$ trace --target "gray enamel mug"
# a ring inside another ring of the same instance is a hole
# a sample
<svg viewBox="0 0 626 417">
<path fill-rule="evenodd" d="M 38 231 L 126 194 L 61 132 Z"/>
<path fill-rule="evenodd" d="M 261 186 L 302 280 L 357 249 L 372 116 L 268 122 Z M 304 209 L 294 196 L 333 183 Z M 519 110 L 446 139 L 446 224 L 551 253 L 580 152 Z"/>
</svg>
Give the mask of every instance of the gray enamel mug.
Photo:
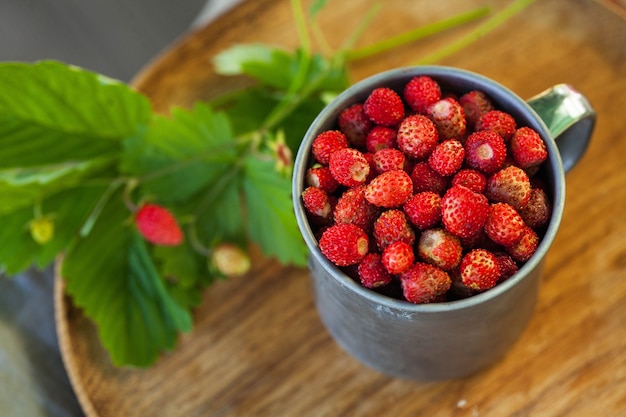
<svg viewBox="0 0 626 417">
<path fill-rule="evenodd" d="M 305 135 L 295 160 L 292 191 L 298 225 L 310 252 L 309 261 L 315 303 L 321 320 L 332 337 L 344 350 L 364 364 L 385 374 L 405 379 L 428 381 L 453 379 L 470 375 L 499 361 L 518 339 L 530 320 L 538 297 L 541 270 L 547 253 L 558 231 L 565 203 L 565 175 L 579 160 L 587 149 L 597 116 L 585 97 L 566 84 L 557 85 L 528 100 L 523 100 L 510 90 L 488 78 L 468 71 L 443 66 L 419 66 L 396 69 L 375 75 L 357 83 L 338 95 L 316 118 Z M 338 116 L 342 110 L 365 99 L 375 87 L 389 87 L 399 92 L 410 79 L 418 75 L 428 75 L 438 81 L 444 90 L 460 94 L 475 89 L 484 91 L 500 109 L 514 115 L 520 126 L 529 126 L 538 131 L 546 143 L 548 151 L 544 177 L 552 193 L 552 212 L 550 222 L 536 252 L 513 277 L 482 293 L 460 300 L 427 304 L 414 304 L 365 288 L 327 260 L 321 253 L 299 197 L 304 189 L 306 169 L 312 164 L 311 145 L 314 138 L 322 131 L 335 128 Z"/>
</svg>

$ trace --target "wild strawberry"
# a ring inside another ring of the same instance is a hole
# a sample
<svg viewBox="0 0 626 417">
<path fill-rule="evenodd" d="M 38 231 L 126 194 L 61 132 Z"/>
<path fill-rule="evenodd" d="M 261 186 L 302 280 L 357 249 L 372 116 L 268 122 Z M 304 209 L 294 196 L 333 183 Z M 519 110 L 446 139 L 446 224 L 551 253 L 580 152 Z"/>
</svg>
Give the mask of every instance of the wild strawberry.
<svg viewBox="0 0 626 417">
<path fill-rule="evenodd" d="M 415 163 L 410 176 L 413 183 L 414 193 L 417 193 L 427 191 L 431 191 L 436 193 L 442 195 L 448 187 L 448 179 L 434 171 L 426 161 Z"/>
<path fill-rule="evenodd" d="M 330 130 L 322 132 L 316 136 L 312 143 L 312 152 L 315 159 L 321 164 L 328 165 L 331 154 L 340 149 L 347 148 L 348 146 L 348 141 L 346 136 L 341 132 L 337 130 Z"/>
<path fill-rule="evenodd" d="M 539 243 L 539 239 L 537 233 L 530 227 L 526 226 L 523 231 L 521 238 L 512 245 L 505 247 L 506 251 L 511 257 L 517 261 L 522 262 L 527 262 L 535 252 Z"/>
<path fill-rule="evenodd" d="M 487 180 L 485 176 L 480 172 L 476 170 L 467 168 L 468 169 L 462 169 L 456 173 L 452 179 L 451 184 L 454 185 L 463 185 L 475 192 L 480 193 L 484 193 L 486 186 Z"/>
<path fill-rule="evenodd" d="M 339 183 L 333 177 L 328 166 L 317 165 L 308 169 L 305 176 L 306 182 L 308 186 L 316 187 L 321 189 L 329 193 L 334 193 L 337 189 L 339 187 Z"/>
<path fill-rule="evenodd" d="M 370 231 L 374 222 L 378 215 L 378 209 L 365 199 L 365 185 L 360 185 L 348 189 L 340 196 L 334 209 L 333 216 L 335 223 L 348 223 L 357 225 L 365 231 Z"/>
<path fill-rule="evenodd" d="M 421 235 L 418 244 L 417 251 L 420 258 L 426 262 L 434 265 L 446 271 L 452 270 L 458 266 L 463 252 L 463 248 L 458 238 L 443 228 L 425 230 Z"/>
<path fill-rule="evenodd" d="M 397 241 L 387 246 L 382 253 L 382 261 L 385 268 L 389 273 L 394 275 L 402 273 L 409 269 L 414 262 L 415 258 L 413 247 L 405 242 Z"/>
<path fill-rule="evenodd" d="M 395 129 L 389 127 L 383 126 L 374 126 L 369 132 L 365 140 L 365 144 L 366 148 L 369 152 L 374 153 L 378 150 L 386 148 L 396 148 L 396 137 L 397 133 Z"/>
<path fill-rule="evenodd" d="M 174 215 L 167 209 L 159 205 L 150 203 L 146 203 L 139 208 L 135 215 L 135 223 L 140 234 L 148 241 L 156 245 L 169 246 L 175 246 L 181 244 L 183 240 L 183 234 Z"/>
<path fill-rule="evenodd" d="M 510 145 L 511 153 L 517 165 L 523 169 L 527 169 L 540 166 L 547 158 L 547 150 L 544 142 L 538 133 L 534 130 L 528 127 L 521 127 L 515 131 L 511 139 Z"/>
<path fill-rule="evenodd" d="M 494 109 L 493 103 L 490 99 L 484 92 L 477 90 L 473 90 L 464 94 L 459 98 L 459 102 L 462 106 L 469 126 L 475 126 L 476 122 L 482 114 L 486 113 Z"/>
<path fill-rule="evenodd" d="M 370 167 L 369 163 L 362 153 L 353 148 L 344 148 L 336 151 L 331 154 L 329 162 L 329 166 L 331 173 L 337 182 L 348 187 L 356 186 L 365 182 L 370 172 Z"/>
<path fill-rule="evenodd" d="M 411 228 L 405 215 L 401 210 L 393 209 L 382 212 L 379 217 L 373 222 L 373 236 L 378 248 L 383 250 L 392 243 L 398 241 L 402 241 L 410 245 L 413 245 L 415 241 L 415 234 L 412 228 Z"/>
<path fill-rule="evenodd" d="M 412 194 L 413 190 L 413 185 L 410 177 L 404 170 L 393 170 L 382 173 L 375 178 L 366 186 L 365 197 L 370 203 L 376 206 L 387 208 L 398 207 L 404 204 Z"/>
<path fill-rule="evenodd" d="M 358 274 L 361 284 L 367 288 L 375 288 L 389 284 L 392 280 L 392 276 L 385 268 L 382 261 L 382 256 L 377 253 L 368 253 L 358 265 Z"/>
<path fill-rule="evenodd" d="M 382 173 L 387 171 L 396 170 L 403 170 L 405 163 L 405 157 L 404 153 L 397 149 L 393 148 L 385 148 L 375 152 L 373 155 L 373 161 L 375 169 L 377 173 Z"/>
<path fill-rule="evenodd" d="M 428 162 L 431 168 L 442 176 L 451 176 L 460 170 L 464 162 L 465 154 L 465 150 L 461 142 L 455 139 L 448 139 L 438 144 L 429 157 Z"/>
<path fill-rule="evenodd" d="M 498 244 L 505 246 L 511 245 L 521 238 L 522 232 L 526 226 L 522 218 L 512 206 L 506 203 L 495 203 L 490 205 L 489 215 L 484 228 L 487 235 L 491 240 Z"/>
<path fill-rule="evenodd" d="M 402 120 L 398 128 L 396 140 L 398 148 L 410 157 L 417 159 L 424 159 L 429 156 L 436 146 L 439 141 L 439 136 L 435 124 L 425 116 L 417 114 L 408 116 Z"/>
<path fill-rule="evenodd" d="M 351 224 L 335 224 L 325 229 L 319 241 L 319 247 L 324 256 L 337 266 L 344 266 L 355 265 L 362 261 L 369 249 L 369 240 L 367 235 L 362 229 L 355 225 Z"/>
<path fill-rule="evenodd" d="M 408 301 L 417 304 L 430 303 L 440 301 L 450 289 L 452 281 L 448 273 L 430 264 L 421 262 L 417 262 L 409 269 L 399 276 L 404 298 Z"/>
<path fill-rule="evenodd" d="M 210 262 L 218 271 L 228 277 L 232 277 L 244 275 L 250 270 L 251 264 L 250 258 L 244 250 L 238 246 L 231 243 L 222 243 L 215 247 L 212 251 Z"/>
<path fill-rule="evenodd" d="M 317 187 L 307 187 L 302 193 L 302 198 L 305 209 L 309 214 L 322 219 L 329 219 L 332 213 L 332 209 L 328 193 Z"/>
<path fill-rule="evenodd" d="M 484 249 L 474 249 L 469 252 L 462 258 L 460 266 L 460 276 L 463 284 L 474 290 L 483 291 L 491 288 L 495 286 L 501 274 L 497 260 L 493 253 Z"/>
<path fill-rule="evenodd" d="M 446 229 L 456 236 L 467 238 L 479 232 L 485 224 L 489 213 L 489 203 L 486 197 L 482 194 L 476 193 L 461 185 L 454 185 L 445 194 L 442 199 L 442 221 Z"/>
<path fill-rule="evenodd" d="M 494 131 L 500 135 L 506 143 L 510 140 L 517 127 L 515 119 L 508 113 L 498 110 L 493 110 L 488 112 L 487 112 L 480 116 L 475 125 L 475 130 L 478 131 L 489 130 Z"/>
<path fill-rule="evenodd" d="M 519 268 L 517 264 L 513 258 L 504 252 L 493 252 L 499 267 L 500 271 L 500 277 L 498 278 L 498 282 L 501 282 L 509 278 L 518 272 Z"/>
<path fill-rule="evenodd" d="M 356 147 L 364 147 L 367 135 L 373 124 L 366 115 L 363 109 L 363 105 L 359 103 L 347 108 L 341 112 L 338 118 L 338 124 L 339 128 L 345 135 L 351 144 Z"/>
<path fill-rule="evenodd" d="M 399 124 L 405 113 L 404 104 L 401 97 L 392 89 L 384 87 L 380 87 L 373 90 L 363 104 L 363 109 L 368 118 L 377 125 L 388 126 L 393 126 Z"/>
<path fill-rule="evenodd" d="M 500 135 L 494 131 L 489 131 L 488 130 L 471 133 L 465 143 L 467 165 L 472 168 L 487 174 L 490 174 L 502 168 L 504 162 L 506 157 L 506 146 L 504 141 Z"/>
<path fill-rule="evenodd" d="M 403 98 L 411 109 L 415 112 L 421 114 L 426 114 L 427 108 L 432 104 L 440 100 L 441 98 L 441 89 L 439 85 L 435 80 L 428 76 L 416 76 L 409 81 L 405 86 L 403 92 Z"/>
<path fill-rule="evenodd" d="M 427 110 L 427 115 L 435 123 L 439 135 L 442 140 L 455 138 L 460 139 L 464 137 L 467 128 L 466 121 L 462 106 L 454 98 L 444 98 L 430 105 Z"/>
<path fill-rule="evenodd" d="M 439 223 L 441 220 L 442 215 L 441 204 L 442 199 L 440 195 L 431 191 L 425 191 L 413 195 L 409 199 L 403 206 L 403 210 L 410 222 L 420 230 L 424 230 L 432 227 Z"/>
<path fill-rule="evenodd" d="M 546 193 L 542 188 L 536 187 L 531 190 L 531 194 L 527 205 L 519 210 L 519 213 L 527 225 L 535 229 L 537 229 L 545 225 L 549 221 L 551 210 L 551 203 Z"/>
<path fill-rule="evenodd" d="M 509 204 L 519 211 L 526 207 L 530 199 L 532 189 L 530 181 L 525 171 L 519 167 L 513 166 L 509 166 L 497 172 L 488 179 L 485 194 L 490 200 L 497 202 L 504 202 Z"/>
</svg>

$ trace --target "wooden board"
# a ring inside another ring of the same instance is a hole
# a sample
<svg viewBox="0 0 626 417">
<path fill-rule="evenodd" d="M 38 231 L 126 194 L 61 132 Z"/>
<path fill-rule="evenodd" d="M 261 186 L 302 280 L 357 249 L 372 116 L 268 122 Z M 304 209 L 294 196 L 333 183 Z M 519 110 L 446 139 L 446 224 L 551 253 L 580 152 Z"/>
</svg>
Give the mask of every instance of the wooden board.
<svg viewBox="0 0 626 417">
<path fill-rule="evenodd" d="M 97 339 L 95 328 L 63 293 L 62 279 L 57 280 L 56 301 L 57 324 L 64 362 L 82 406 L 89 417 L 176 416 L 488 416 L 625 415 L 626 406 L 626 222 L 622 214 L 626 203 L 626 116 L 626 23 L 591 0 L 539 0 L 504 26 L 441 63 L 484 73 L 527 98 L 556 83 L 569 82 L 586 94 L 599 113 L 595 136 L 583 160 L 567 177 L 567 200 L 561 228 L 546 261 L 539 302 L 531 323 L 509 354 L 498 365 L 465 379 L 434 383 L 418 383 L 392 379 L 365 367 L 343 352 L 329 337 L 318 318 L 312 301 L 308 273 L 305 269 L 283 268 L 272 260 L 255 255 L 253 270 L 248 276 L 216 284 L 205 293 L 203 304 L 195 313 L 195 331 L 182 337 L 178 348 L 148 370 L 114 369 Z M 212 24 L 187 35 L 163 52 L 138 75 L 133 84 L 151 98 L 157 110 L 165 112 L 172 105 L 184 106 L 238 86 L 241 80 L 217 78 L 210 70 L 213 54 L 235 43 L 257 41 L 293 47 L 297 39 L 288 1 L 258 0 L 246 2 Z M 363 38 L 362 45 L 488 2 L 453 0 L 442 2 L 388 0 Z M 461 29 L 356 63 L 352 70 L 354 80 L 394 67 L 414 64 L 417 59 L 467 30 Z M 337 46 L 375 2 L 354 0 L 347 2 L 332 1 L 322 14 L 322 27 L 333 44 Z"/>
</svg>

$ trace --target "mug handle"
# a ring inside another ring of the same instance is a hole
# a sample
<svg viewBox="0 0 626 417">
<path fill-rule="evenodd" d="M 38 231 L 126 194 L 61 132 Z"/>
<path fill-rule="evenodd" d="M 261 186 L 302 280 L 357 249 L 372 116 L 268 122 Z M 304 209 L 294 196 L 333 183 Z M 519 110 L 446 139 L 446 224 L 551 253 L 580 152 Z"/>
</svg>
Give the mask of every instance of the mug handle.
<svg viewBox="0 0 626 417">
<path fill-rule="evenodd" d="M 590 141 L 596 120 L 596 112 L 585 97 L 570 85 L 566 84 L 558 84 L 527 100 L 527 102 L 545 123 L 556 142 L 563 162 L 564 171 L 567 172 L 575 166 L 584 154 Z"/>
</svg>

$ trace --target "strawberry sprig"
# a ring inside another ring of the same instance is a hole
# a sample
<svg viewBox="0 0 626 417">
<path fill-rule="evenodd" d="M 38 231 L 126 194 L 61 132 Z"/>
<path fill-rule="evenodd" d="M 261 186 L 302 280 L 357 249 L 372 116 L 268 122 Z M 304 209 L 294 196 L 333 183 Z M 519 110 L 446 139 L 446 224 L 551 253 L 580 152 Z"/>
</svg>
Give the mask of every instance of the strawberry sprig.
<svg viewBox="0 0 626 417">
<path fill-rule="evenodd" d="M 196 104 L 190 109 L 172 109 L 167 117 L 154 113 L 147 98 L 123 83 L 59 62 L 0 64 L 0 194 L 3 204 L 0 210 L 0 269 L 9 276 L 33 267 L 45 268 L 63 253 L 60 271 L 72 300 L 98 325 L 100 338 L 115 365 L 150 366 L 162 351 L 174 349 L 179 333 L 192 330 L 191 309 L 199 303 L 202 290 L 216 279 L 245 274 L 252 267 L 246 250 L 251 243 L 283 264 L 306 265 L 306 250 L 293 216 L 290 181 L 292 157 L 309 124 L 330 98 L 349 86 L 349 66 L 359 60 L 485 16 L 490 11 L 484 7 L 418 28 L 364 48 L 355 48 L 360 35 L 375 18 L 378 7 L 369 11 L 359 27 L 334 51 L 319 29 L 316 17 L 325 0 L 314 1 L 307 13 L 300 0 L 291 0 L 300 46 L 292 52 L 267 45 L 237 45 L 215 56 L 215 72 L 224 76 L 243 75 L 256 80 L 256 85 Z M 331 193 L 338 186 L 328 170 L 312 168 L 307 176 Z M 372 148 L 390 141 L 388 131 L 358 139 L 354 129 L 348 140 L 367 140 Z M 538 195 L 524 217 L 542 221 L 542 209 L 547 203 Z M 382 259 L 375 259 L 367 272 L 373 287 L 388 278 L 378 272 Z M 356 243 L 348 248 L 351 256 L 362 256 L 363 238 L 344 230 L 340 231 Z M 384 261 L 402 267 L 402 247 L 387 253 Z M 372 212 L 343 210 L 338 218 L 371 218 Z M 516 252 L 521 258 L 534 237 L 526 231 Z M 379 155 L 381 167 L 392 167 L 391 155 Z M 364 189 L 350 198 L 365 201 Z M 328 221 L 322 203 L 321 221 Z M 310 203 L 321 204 L 319 194 Z"/>
</svg>

